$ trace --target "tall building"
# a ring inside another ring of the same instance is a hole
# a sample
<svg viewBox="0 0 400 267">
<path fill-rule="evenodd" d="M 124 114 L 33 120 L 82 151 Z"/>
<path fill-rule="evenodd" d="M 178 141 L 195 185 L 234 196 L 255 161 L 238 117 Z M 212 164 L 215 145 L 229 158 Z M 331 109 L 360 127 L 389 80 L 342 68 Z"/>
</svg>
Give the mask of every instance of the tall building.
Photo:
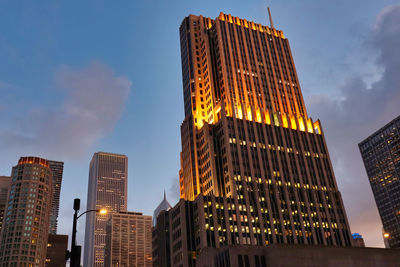
<svg viewBox="0 0 400 267">
<path fill-rule="evenodd" d="M 181 127 L 182 151 L 181 155 L 180 186 L 181 198 L 191 201 L 202 195 L 230 198 L 231 209 L 235 210 L 236 217 L 223 222 L 235 228 L 237 221 L 238 232 L 233 231 L 235 238 L 218 240 L 216 246 L 234 243 L 239 244 L 264 245 L 274 243 L 315 244 L 338 246 L 352 246 L 351 235 L 341 195 L 338 189 L 320 121 L 313 121 L 307 113 L 288 40 L 281 31 L 274 28 L 272 21 L 270 27 L 221 13 L 216 19 L 190 15 L 184 19 L 180 27 L 182 71 L 185 118 Z"/>
<path fill-rule="evenodd" d="M 36 157 L 21 157 L 17 165 L 13 167 L 11 175 L 12 182 L 2 229 L 0 244 L 0 260 L 1 266 L 25 266 L 44 267 L 45 263 L 47 246 L 52 194 L 52 174 L 48 160 Z"/>
<path fill-rule="evenodd" d="M 105 251 L 105 267 L 124 266 L 131 266 L 152 267 L 152 234 L 151 230 L 152 224 L 152 216 L 145 216 L 141 213 L 131 212 L 121 212 L 117 213 L 112 213 L 107 225 L 107 231 Z"/>
<path fill-rule="evenodd" d="M 106 209 L 108 214 L 102 214 L 93 212 L 87 213 L 86 218 L 85 238 L 84 261 L 84 266 L 99 267 L 104 267 L 104 250 L 106 242 L 106 226 L 111 214 L 117 212 L 123 212 L 127 210 L 127 190 L 128 168 L 128 158 L 124 155 L 100 152 L 94 154 L 90 164 L 88 189 L 87 204 L 86 210 L 99 209 Z"/>
<path fill-rule="evenodd" d="M 385 242 L 387 241 L 391 248 L 400 248 L 400 158 L 400 115 L 367 138 L 359 144 L 359 148 L 375 199 L 383 225 Z"/>
<path fill-rule="evenodd" d="M 53 187 L 52 192 L 52 201 L 51 208 L 50 221 L 49 234 L 56 235 L 57 233 L 58 216 L 59 212 L 60 194 L 62 181 L 64 164 L 63 162 L 53 161 L 49 160 L 48 163 L 49 161 L 50 168 L 52 172 L 53 181 L 52 186 Z"/>
<path fill-rule="evenodd" d="M 164 196 L 162 201 L 161 202 L 154 211 L 153 214 L 153 225 L 154 227 L 157 223 L 157 218 L 160 212 L 162 211 L 171 209 L 172 207 L 169 202 L 168 202 L 166 198 L 166 194 L 164 190 Z"/>
<path fill-rule="evenodd" d="M 11 177 L 7 176 L 0 176 L 0 239 L 1 237 L 1 232 L 4 215 L 7 203 L 8 195 L 9 190 L 10 192 L 11 184 Z"/>
</svg>

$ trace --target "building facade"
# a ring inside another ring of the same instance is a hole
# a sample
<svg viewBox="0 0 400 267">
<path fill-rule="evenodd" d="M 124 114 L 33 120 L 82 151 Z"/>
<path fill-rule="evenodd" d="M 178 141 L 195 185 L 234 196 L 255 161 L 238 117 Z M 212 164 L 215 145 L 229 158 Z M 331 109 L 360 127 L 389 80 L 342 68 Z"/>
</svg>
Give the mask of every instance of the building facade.
<svg viewBox="0 0 400 267">
<path fill-rule="evenodd" d="M 353 242 L 353 246 L 358 247 L 365 247 L 365 243 L 363 237 L 358 233 L 354 233 L 352 234 Z"/>
<path fill-rule="evenodd" d="M 105 266 L 108 267 L 133 266 L 152 267 L 152 235 L 151 231 L 152 223 L 152 216 L 145 216 L 141 213 L 131 212 L 120 212 L 112 214 L 107 224 L 107 231 L 105 251 Z"/>
<path fill-rule="evenodd" d="M 66 262 L 66 255 L 68 243 L 68 235 L 58 235 L 50 234 L 49 233 L 48 238 L 46 257 L 45 266 L 48 267 L 58 267 L 65 266 Z"/>
<path fill-rule="evenodd" d="M 10 191 L 11 185 L 11 177 L 7 176 L 0 176 L 0 239 L 1 237 L 1 232 L 3 220 L 8 198 L 8 192 Z"/>
<path fill-rule="evenodd" d="M 100 267 L 104 266 L 104 250 L 106 242 L 106 225 L 112 213 L 117 212 L 123 212 L 127 210 L 127 190 L 128 168 L 128 158 L 124 155 L 101 152 L 96 152 L 93 157 L 90 164 L 87 203 L 87 210 L 95 209 L 106 209 L 108 214 L 102 214 L 93 212 L 87 213 L 86 218 L 85 238 L 84 259 L 84 266 Z"/>
<path fill-rule="evenodd" d="M 351 235 L 341 195 L 338 189 L 320 121 L 313 121 L 307 113 L 288 40 L 281 31 L 222 13 L 215 19 L 191 15 L 183 20 L 180 30 L 185 119 L 181 126 L 182 144 L 180 182 L 181 199 L 193 200 L 199 195 L 211 195 L 233 198 L 235 207 L 246 207 L 245 215 L 248 219 L 250 228 L 265 228 L 267 232 L 264 237 L 251 242 L 255 245 L 264 245 L 272 242 L 345 246 L 351 246 Z"/>
<path fill-rule="evenodd" d="M 364 164 L 374 196 L 382 222 L 384 231 L 384 238 L 388 243 L 391 248 L 400 248 L 400 116 L 399 116 L 360 143 L 359 147 Z"/>
<path fill-rule="evenodd" d="M 52 203 L 51 208 L 50 221 L 49 234 L 56 235 L 57 233 L 58 217 L 59 211 L 60 195 L 63 173 L 64 163 L 62 162 L 49 160 L 48 163 L 49 161 L 50 168 L 52 172 L 53 181 L 52 186 L 53 186 L 52 193 Z"/>
<path fill-rule="evenodd" d="M 13 167 L 11 177 L 11 188 L 9 193 L 7 207 L 4 217 L 3 226 L 0 243 L 0 260 L 1 266 L 7 267 L 12 266 L 23 266 L 44 267 L 45 265 L 51 207 L 52 185 L 52 174 L 48 160 L 36 157 L 21 157 L 17 165 Z"/>
</svg>

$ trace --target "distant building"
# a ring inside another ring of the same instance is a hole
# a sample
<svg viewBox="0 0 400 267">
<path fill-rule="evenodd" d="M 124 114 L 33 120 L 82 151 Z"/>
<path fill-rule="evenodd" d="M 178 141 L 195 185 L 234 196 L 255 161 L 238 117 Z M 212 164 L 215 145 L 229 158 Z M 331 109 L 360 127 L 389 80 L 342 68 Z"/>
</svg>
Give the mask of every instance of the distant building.
<svg viewBox="0 0 400 267">
<path fill-rule="evenodd" d="M 145 216 L 141 213 L 131 212 L 119 212 L 112 214 L 107 224 L 107 230 L 105 252 L 105 267 L 126 266 L 131 266 L 152 267 L 152 239 L 151 228 L 152 220 L 151 216 Z"/>
<path fill-rule="evenodd" d="M 49 233 L 55 235 L 57 234 L 58 215 L 59 213 L 60 194 L 62 181 L 64 164 L 63 162 L 53 161 L 49 160 L 50 168 L 52 172 L 53 181 L 52 186 L 53 187 L 52 192 L 52 202 L 51 207 L 50 222 Z"/>
<path fill-rule="evenodd" d="M 36 266 L 41 267 L 45 266 L 49 224 L 51 207 L 52 177 L 51 171 L 49 163 L 46 159 L 35 157 L 21 157 L 17 165 L 13 167 L 11 177 L 12 181 L 6 210 L 9 211 L 5 214 L 4 218 L 0 244 L 0 261 L 3 266 Z"/>
<path fill-rule="evenodd" d="M 375 199 L 382 222 L 384 231 L 384 240 L 388 242 L 390 248 L 400 248 L 400 115 L 367 138 L 358 145 Z"/>
<path fill-rule="evenodd" d="M 155 226 L 157 222 L 157 218 L 160 212 L 164 210 L 166 210 L 166 211 L 172 208 L 172 207 L 169 203 L 166 198 L 166 194 L 164 190 L 164 197 L 162 201 L 157 207 L 154 211 L 153 216 L 153 226 Z"/>
<path fill-rule="evenodd" d="M 11 177 L 7 176 L 0 176 L 0 238 L 1 236 L 1 232 L 4 215 L 7 203 L 8 193 L 10 191 L 11 185 Z"/>
<path fill-rule="evenodd" d="M 353 242 L 353 246 L 358 247 L 365 247 L 365 243 L 363 237 L 358 233 L 354 233 L 352 234 Z"/>
<path fill-rule="evenodd" d="M 106 225 L 112 213 L 119 212 L 125 212 L 127 209 L 127 200 L 128 158 L 124 155 L 102 152 L 98 152 L 94 154 L 90 164 L 88 189 L 87 204 L 87 209 L 107 209 L 107 214 L 101 214 L 93 212 L 87 213 L 86 218 L 85 239 L 84 258 L 84 262 L 83 266 L 98 267 L 104 267 L 104 250 L 106 242 Z"/>
<path fill-rule="evenodd" d="M 246 245 L 226 246 L 219 248 L 214 248 L 210 247 L 203 250 L 197 260 L 196 267 L 262 267 L 273 266 L 288 267 L 329 266 L 352 267 L 374 267 L 378 266 L 393 267 L 398 267 L 400 260 L 400 253 L 396 250 L 392 249 L 372 248 L 343 247 L 323 246 L 313 246 L 286 244 L 274 244 L 267 246 L 250 246 Z"/>
<path fill-rule="evenodd" d="M 66 255 L 68 243 L 68 235 L 57 235 L 49 234 L 48 239 L 47 249 L 46 256 L 46 261 L 45 266 L 48 267 L 58 267 L 65 266 L 66 264 Z"/>
</svg>

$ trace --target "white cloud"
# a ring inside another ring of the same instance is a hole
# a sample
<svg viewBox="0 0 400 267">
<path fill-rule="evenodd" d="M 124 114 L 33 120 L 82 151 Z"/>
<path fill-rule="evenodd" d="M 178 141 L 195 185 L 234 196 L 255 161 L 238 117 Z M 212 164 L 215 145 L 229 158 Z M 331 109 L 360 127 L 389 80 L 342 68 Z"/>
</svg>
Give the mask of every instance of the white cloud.
<svg viewBox="0 0 400 267">
<path fill-rule="evenodd" d="M 93 61 L 86 67 L 78 69 L 63 65 L 55 74 L 56 88 L 64 97 L 60 100 L 54 99 L 55 106 L 37 106 L 29 110 L 27 114 L 19 114 L 8 127 L 0 130 L 0 146 L 4 154 L 20 156 L 29 154 L 62 160 L 74 158 L 86 151 L 97 141 L 111 131 L 123 112 L 132 84 L 126 77 L 116 75 L 106 65 L 99 61 Z"/>
</svg>

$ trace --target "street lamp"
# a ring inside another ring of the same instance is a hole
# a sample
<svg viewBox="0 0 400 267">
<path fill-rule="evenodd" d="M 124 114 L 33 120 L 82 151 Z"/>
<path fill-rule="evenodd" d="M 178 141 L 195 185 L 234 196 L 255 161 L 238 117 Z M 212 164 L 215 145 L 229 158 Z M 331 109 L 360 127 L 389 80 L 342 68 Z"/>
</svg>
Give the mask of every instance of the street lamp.
<svg viewBox="0 0 400 267">
<path fill-rule="evenodd" d="M 69 256 L 70 260 L 70 267 L 78 267 L 80 266 L 81 246 L 77 246 L 76 243 L 76 235 L 77 229 L 76 231 L 77 224 L 77 220 L 83 215 L 89 212 L 96 212 L 101 214 L 104 215 L 107 213 L 107 209 L 96 209 L 88 210 L 84 212 L 78 216 L 78 212 L 80 208 L 80 199 L 74 199 L 74 204 L 73 208 L 75 212 L 73 218 L 72 241 L 71 239 L 71 250 L 68 256 Z"/>
</svg>

